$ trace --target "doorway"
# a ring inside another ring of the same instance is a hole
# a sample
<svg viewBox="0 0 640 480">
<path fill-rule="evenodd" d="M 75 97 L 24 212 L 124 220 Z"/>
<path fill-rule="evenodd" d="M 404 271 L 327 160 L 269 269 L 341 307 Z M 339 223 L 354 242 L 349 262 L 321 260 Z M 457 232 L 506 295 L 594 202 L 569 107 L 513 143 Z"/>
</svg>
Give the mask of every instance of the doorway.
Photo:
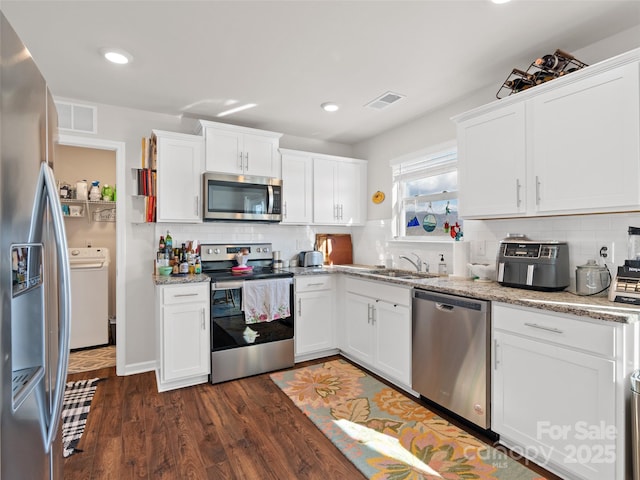
<svg viewBox="0 0 640 480">
<path fill-rule="evenodd" d="M 89 211 L 81 218 L 69 218 L 65 220 L 69 247 L 101 247 L 108 248 L 110 258 L 108 308 L 110 320 L 110 333 L 113 337 L 111 343 L 115 343 L 116 371 L 118 375 L 124 375 L 125 357 L 125 341 L 124 288 L 120 272 L 124 272 L 124 210 L 123 205 L 124 197 L 125 143 L 66 135 L 60 135 L 56 152 L 55 171 L 57 180 L 67 182 L 74 187 L 77 180 L 87 180 L 90 186 L 92 181 L 100 180 L 100 188 L 106 184 L 122 188 L 121 195 L 116 191 L 115 214 L 115 222 L 112 215 L 95 215 L 95 211 Z M 96 360 L 105 352 L 100 352 L 96 354 Z M 90 350 L 82 353 L 89 354 Z"/>
</svg>

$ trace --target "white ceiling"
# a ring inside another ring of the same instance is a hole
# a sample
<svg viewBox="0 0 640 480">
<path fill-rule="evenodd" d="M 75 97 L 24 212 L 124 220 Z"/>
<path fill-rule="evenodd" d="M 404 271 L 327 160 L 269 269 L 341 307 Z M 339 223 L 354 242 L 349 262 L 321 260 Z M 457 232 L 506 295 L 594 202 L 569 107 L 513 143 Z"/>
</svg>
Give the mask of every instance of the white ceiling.
<svg viewBox="0 0 640 480">
<path fill-rule="evenodd" d="M 0 0 L 1 9 L 28 47 L 56 96 L 177 115 L 209 119 L 352 145 L 403 123 L 475 90 L 494 85 L 496 92 L 513 67 L 525 70 L 536 57 L 559 48 L 571 52 L 640 23 L 640 1 L 588 0 L 516 0 L 504 5 L 495 5 L 486 0 L 460 1 L 234 1 L 62 1 Z M 110 65 L 98 55 L 101 47 L 118 47 L 132 54 L 135 60 L 127 66 Z M 405 99 L 380 112 L 363 106 L 388 90 L 405 95 Z M 255 108 L 219 119 L 215 117 L 233 102 L 258 104 Z M 324 101 L 338 102 L 342 110 L 329 115 L 318 107 Z"/>
</svg>

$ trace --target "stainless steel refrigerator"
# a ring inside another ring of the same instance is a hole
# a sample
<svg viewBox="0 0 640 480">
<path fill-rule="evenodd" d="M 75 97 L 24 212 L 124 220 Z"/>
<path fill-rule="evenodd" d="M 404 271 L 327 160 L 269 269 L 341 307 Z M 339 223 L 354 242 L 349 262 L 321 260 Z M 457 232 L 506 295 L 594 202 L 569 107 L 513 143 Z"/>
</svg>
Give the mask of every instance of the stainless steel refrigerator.
<svg viewBox="0 0 640 480">
<path fill-rule="evenodd" d="M 37 479 L 62 478 L 61 414 L 69 351 L 70 274 L 64 223 L 52 166 L 52 157 L 57 129 L 57 114 L 45 82 L 27 50 L 0 11 L 0 294 L 2 298 L 0 308 L 1 392 L 0 478 L 5 479 Z"/>
</svg>

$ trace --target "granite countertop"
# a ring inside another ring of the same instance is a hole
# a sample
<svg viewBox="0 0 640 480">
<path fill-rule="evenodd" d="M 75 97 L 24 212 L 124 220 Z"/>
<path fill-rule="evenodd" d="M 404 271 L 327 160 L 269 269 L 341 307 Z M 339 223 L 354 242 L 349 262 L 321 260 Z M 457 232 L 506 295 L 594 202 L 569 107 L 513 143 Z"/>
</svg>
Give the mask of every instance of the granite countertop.
<svg viewBox="0 0 640 480">
<path fill-rule="evenodd" d="M 152 275 L 153 281 L 156 286 L 170 285 L 190 283 L 210 282 L 210 277 L 205 274 L 181 274 L 173 275 L 174 274 L 166 276 L 160 275 Z"/>
<path fill-rule="evenodd" d="M 502 286 L 495 282 L 480 282 L 469 279 L 461 279 L 448 276 L 436 276 L 425 278 L 414 278 L 406 279 L 383 276 L 371 272 L 379 267 L 359 266 L 328 266 L 313 268 L 294 267 L 287 269 L 297 275 L 315 275 L 320 274 L 343 273 L 364 279 L 383 281 L 394 284 L 423 289 L 431 291 L 505 303 L 561 313 L 577 315 L 602 320 L 624 323 L 633 323 L 640 320 L 640 307 L 629 306 L 609 301 L 606 296 L 580 296 L 567 291 L 555 292 L 543 292 Z"/>
</svg>

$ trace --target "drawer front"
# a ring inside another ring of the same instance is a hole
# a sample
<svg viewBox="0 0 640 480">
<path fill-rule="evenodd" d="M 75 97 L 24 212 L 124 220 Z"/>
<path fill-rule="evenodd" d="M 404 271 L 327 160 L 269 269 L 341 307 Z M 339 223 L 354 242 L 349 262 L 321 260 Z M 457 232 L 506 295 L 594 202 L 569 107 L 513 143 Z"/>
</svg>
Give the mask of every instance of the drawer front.
<svg viewBox="0 0 640 480">
<path fill-rule="evenodd" d="M 354 293 L 371 298 L 385 301 L 389 303 L 409 306 L 411 302 L 411 289 L 407 287 L 400 287 L 384 281 L 368 281 L 347 277 L 345 283 L 346 291 Z"/>
<path fill-rule="evenodd" d="M 545 312 L 536 309 L 520 308 L 493 303 L 492 314 L 493 328 L 547 341 L 591 352 L 608 357 L 615 357 L 615 326 L 595 323 L 585 320 L 561 314 Z"/>
<path fill-rule="evenodd" d="M 334 280 L 332 275 L 310 275 L 304 276 L 295 277 L 295 289 L 296 293 L 324 290 L 330 290 L 334 288 Z"/>
<path fill-rule="evenodd" d="M 176 286 L 164 286 L 162 300 L 164 305 L 169 305 L 186 303 L 203 302 L 208 303 L 210 300 L 210 284 L 208 283 L 196 284 L 187 284 Z"/>
</svg>

